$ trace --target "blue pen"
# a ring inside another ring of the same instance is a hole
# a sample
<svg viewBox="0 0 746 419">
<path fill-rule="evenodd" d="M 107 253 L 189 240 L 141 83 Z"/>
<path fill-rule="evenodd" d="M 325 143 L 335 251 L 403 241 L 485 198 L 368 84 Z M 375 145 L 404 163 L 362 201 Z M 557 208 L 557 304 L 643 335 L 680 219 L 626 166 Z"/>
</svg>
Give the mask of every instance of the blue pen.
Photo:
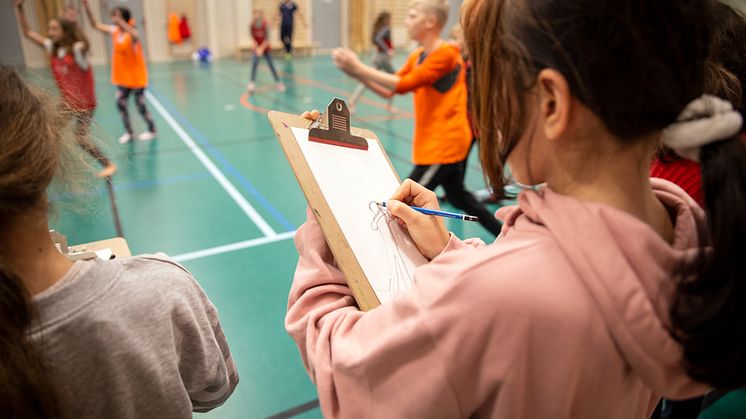
<svg viewBox="0 0 746 419">
<path fill-rule="evenodd" d="M 469 215 L 450 212 L 436 210 L 418 207 L 410 206 L 410 208 L 414 210 L 427 215 L 440 216 L 442 217 L 460 219 L 466 221 L 478 221 L 478 217 Z M 382 202 L 375 202 L 378 206 L 386 207 L 386 201 Z"/>
</svg>

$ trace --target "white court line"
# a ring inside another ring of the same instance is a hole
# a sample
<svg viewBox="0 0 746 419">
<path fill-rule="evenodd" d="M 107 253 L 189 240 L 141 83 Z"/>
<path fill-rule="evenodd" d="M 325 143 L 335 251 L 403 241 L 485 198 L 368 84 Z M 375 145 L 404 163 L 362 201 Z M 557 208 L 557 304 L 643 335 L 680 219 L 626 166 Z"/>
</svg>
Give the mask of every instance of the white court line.
<svg viewBox="0 0 746 419">
<path fill-rule="evenodd" d="M 271 238 L 277 236 L 277 234 L 255 209 L 233 185 L 198 146 L 188 133 L 178 124 L 170 114 L 152 94 L 146 90 L 145 94 L 147 98 L 155 108 L 192 152 L 207 169 L 223 188 L 262 232 L 266 236 Z"/>
<path fill-rule="evenodd" d="M 196 259 L 230 252 L 234 251 L 258 246 L 281 241 L 293 238 L 296 232 L 294 231 L 282 233 L 269 237 L 263 237 L 225 245 L 182 254 L 170 257 L 178 262 L 183 262 Z"/>
</svg>

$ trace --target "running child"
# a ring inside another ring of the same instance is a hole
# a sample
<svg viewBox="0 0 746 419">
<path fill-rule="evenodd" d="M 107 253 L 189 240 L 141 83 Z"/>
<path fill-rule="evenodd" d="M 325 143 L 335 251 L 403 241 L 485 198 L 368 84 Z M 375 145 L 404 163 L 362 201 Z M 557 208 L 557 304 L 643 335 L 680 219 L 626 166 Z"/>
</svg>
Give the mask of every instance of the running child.
<svg viewBox="0 0 746 419">
<path fill-rule="evenodd" d="M 23 7 L 24 0 L 15 0 L 19 20 L 23 34 L 35 44 L 44 48 L 50 60 L 50 65 L 54 78 L 61 93 L 63 102 L 72 113 L 75 120 L 75 134 L 79 145 L 104 167 L 96 175 L 100 177 L 111 177 L 117 170 L 117 166 L 109 160 L 99 148 L 95 145 L 90 137 L 90 125 L 95 111 L 96 103 L 93 72 L 87 57 L 89 42 L 75 22 L 65 18 L 54 18 L 49 21 L 47 38 L 31 29 L 27 21 Z"/>
<path fill-rule="evenodd" d="M 467 113 L 467 86 L 465 76 L 465 65 L 457 48 L 441 38 L 440 34 L 447 19 L 450 6 L 447 0 L 417 0 L 412 2 L 405 22 L 410 36 L 421 46 L 413 51 L 402 68 L 395 74 L 378 70 L 362 63 L 356 54 L 350 49 L 336 49 L 333 53 L 334 64 L 350 76 L 356 78 L 374 92 L 385 98 L 390 98 L 395 94 L 406 94 L 413 91 L 415 122 L 413 145 L 413 162 L 415 166 L 408 177 L 432 190 L 439 186 L 443 187 L 451 204 L 467 213 L 478 217 L 480 224 L 494 236 L 500 235 L 501 224 L 495 217 L 464 185 L 465 163 L 472 140 Z"/>
<path fill-rule="evenodd" d="M 117 88 L 117 106 L 126 132 L 117 140 L 121 144 L 125 144 L 131 141 L 134 136 L 127 105 L 129 96 L 133 93 L 137 108 L 147 125 L 147 130 L 136 137 L 141 141 L 147 141 L 156 138 L 156 126 L 146 106 L 144 93 L 148 83 L 148 74 L 144 55 L 138 32 L 134 25 L 129 9 L 122 7 L 113 8 L 110 15 L 113 25 L 109 25 L 98 22 L 93 15 L 88 0 L 83 0 L 87 16 L 93 27 L 102 32 L 112 37 L 112 82 Z"/>
<path fill-rule="evenodd" d="M 395 73 L 391 60 L 395 52 L 391 37 L 391 30 L 390 28 L 391 14 L 385 11 L 379 14 L 374 23 L 372 34 L 372 41 L 376 49 L 375 55 L 373 59 L 373 67 L 378 70 L 391 74 Z M 347 104 L 350 112 L 354 112 L 357 101 L 365 88 L 364 84 L 360 83 L 356 88 L 348 100 Z M 391 102 L 393 98 L 389 98 L 388 109 L 392 110 Z"/>
</svg>

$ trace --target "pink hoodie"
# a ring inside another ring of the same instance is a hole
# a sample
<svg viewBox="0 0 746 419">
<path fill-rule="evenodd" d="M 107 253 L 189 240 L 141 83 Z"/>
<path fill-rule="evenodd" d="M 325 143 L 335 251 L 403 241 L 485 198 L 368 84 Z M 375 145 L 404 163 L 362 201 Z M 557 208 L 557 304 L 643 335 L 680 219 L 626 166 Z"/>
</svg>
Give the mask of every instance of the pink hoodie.
<svg viewBox="0 0 746 419">
<path fill-rule="evenodd" d="M 294 238 L 300 257 L 289 299 L 286 328 L 298 345 L 308 373 L 317 386 L 322 411 L 326 417 L 369 418 L 446 418 L 469 417 L 514 418 L 649 418 L 660 394 L 673 399 L 703 394 L 704 387 L 693 382 L 681 371 L 681 351 L 666 330 L 673 272 L 697 253 L 698 237 L 704 226 L 704 213 L 682 189 L 666 181 L 652 179 L 654 191 L 675 217 L 675 241 L 671 246 L 640 220 L 616 209 L 563 196 L 548 190 L 521 193 L 518 206 L 498 211 L 505 224 L 501 237 L 489 247 L 477 240 L 461 242 L 453 236 L 442 254 L 416 271 L 414 288 L 368 313 L 359 311 L 312 215 Z"/>
</svg>

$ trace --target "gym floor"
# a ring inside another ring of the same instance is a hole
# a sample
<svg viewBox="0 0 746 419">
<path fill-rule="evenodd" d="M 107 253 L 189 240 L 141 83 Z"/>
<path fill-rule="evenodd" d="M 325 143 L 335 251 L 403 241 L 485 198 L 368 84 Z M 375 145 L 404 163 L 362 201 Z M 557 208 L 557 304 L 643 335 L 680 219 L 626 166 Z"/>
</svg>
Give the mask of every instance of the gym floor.
<svg viewBox="0 0 746 419">
<path fill-rule="evenodd" d="M 115 140 L 124 132 L 115 104 L 107 66 L 95 67 L 98 103 L 93 134 L 107 155 L 120 167 L 112 181 L 124 235 L 133 254 L 164 252 L 184 264 L 195 276 L 218 309 L 240 376 L 240 384 L 225 405 L 202 417 L 227 418 L 294 417 L 321 417 L 314 387 L 304 369 L 294 343 L 283 329 L 288 292 L 298 257 L 291 237 L 304 220 L 306 202 L 265 115 L 268 109 L 297 113 L 315 108 L 322 111 L 334 96 L 348 98 L 356 84 L 334 68 L 328 55 L 274 61 L 289 90 L 278 93 L 264 62 L 260 66 L 256 92 L 249 97 L 244 92 L 250 71 L 249 61 L 220 60 L 206 65 L 189 62 L 157 63 L 150 65 L 150 85 L 147 92 L 148 106 L 158 127 L 158 140 L 120 145 Z M 49 193 L 54 207 L 50 227 L 65 234 L 72 245 L 115 237 L 116 231 L 105 182 L 91 178 L 53 187 Z M 378 134 L 399 176 L 406 177 L 411 169 L 412 96 L 396 97 L 393 103 L 397 113 L 388 113 L 386 102 L 368 91 L 359 102 L 351 125 L 367 128 Z M 460 237 L 479 237 L 491 241 L 489 233 L 476 223 L 448 221 L 448 228 Z M 470 190 L 485 189 L 476 151 L 471 153 L 466 182 Z M 48 69 L 26 71 L 28 80 L 55 91 Z M 129 111 L 137 134 L 146 128 L 132 102 Z M 405 57 L 398 54 L 394 64 L 401 64 Z M 100 170 L 94 160 L 90 171 Z"/>
</svg>

